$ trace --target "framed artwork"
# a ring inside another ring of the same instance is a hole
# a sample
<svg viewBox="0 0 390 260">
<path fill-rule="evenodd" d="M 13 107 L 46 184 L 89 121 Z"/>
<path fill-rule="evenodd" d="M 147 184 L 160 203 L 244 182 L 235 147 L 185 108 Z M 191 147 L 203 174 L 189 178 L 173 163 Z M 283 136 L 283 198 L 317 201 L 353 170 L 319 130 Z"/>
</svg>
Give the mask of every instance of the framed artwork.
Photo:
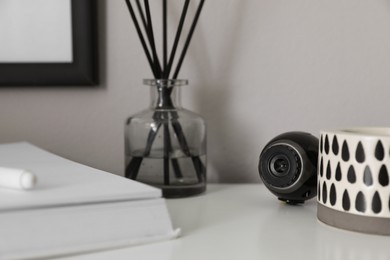
<svg viewBox="0 0 390 260">
<path fill-rule="evenodd" d="M 89 86 L 98 84 L 98 58 L 97 35 L 97 0 L 0 0 L 0 86 Z"/>
</svg>

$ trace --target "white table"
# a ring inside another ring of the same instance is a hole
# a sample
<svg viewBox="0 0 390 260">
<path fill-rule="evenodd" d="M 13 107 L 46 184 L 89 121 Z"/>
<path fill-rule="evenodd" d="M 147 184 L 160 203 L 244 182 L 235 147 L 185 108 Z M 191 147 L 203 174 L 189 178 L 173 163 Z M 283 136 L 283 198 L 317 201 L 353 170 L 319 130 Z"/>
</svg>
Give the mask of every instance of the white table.
<svg viewBox="0 0 390 260">
<path fill-rule="evenodd" d="M 316 217 L 316 201 L 313 199 L 300 206 L 291 206 L 278 201 L 262 184 L 237 184 L 235 185 L 209 185 L 206 193 L 200 196 L 183 199 L 172 199 L 167 202 L 174 226 L 182 228 L 182 235 L 179 239 L 146 245 L 82 255 L 72 257 L 72 259 L 126 259 L 147 260 L 152 259 L 167 260 L 242 259 L 279 259 L 298 260 L 307 259 L 352 260 L 361 259 L 384 260 L 390 259 L 390 237 L 364 234 L 337 229 L 326 225 L 318 221 Z"/>
</svg>

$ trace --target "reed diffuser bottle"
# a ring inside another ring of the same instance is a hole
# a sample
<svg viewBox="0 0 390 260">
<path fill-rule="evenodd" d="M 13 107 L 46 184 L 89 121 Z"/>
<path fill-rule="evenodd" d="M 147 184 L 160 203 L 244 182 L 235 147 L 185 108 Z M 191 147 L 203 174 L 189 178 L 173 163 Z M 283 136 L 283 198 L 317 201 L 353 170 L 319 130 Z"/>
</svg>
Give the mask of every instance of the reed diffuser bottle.
<svg viewBox="0 0 390 260">
<path fill-rule="evenodd" d="M 206 124 L 202 117 L 182 107 L 180 103 L 180 92 L 182 87 L 188 84 L 188 80 L 156 80 L 144 80 L 144 84 L 150 86 L 151 96 L 151 102 L 149 108 L 128 118 L 125 129 L 126 177 L 161 188 L 165 197 L 184 197 L 202 193 L 206 187 Z"/>
<path fill-rule="evenodd" d="M 125 128 L 125 148 L 126 164 L 125 177 L 161 188 L 165 197 L 184 197 L 194 195 L 205 191 L 206 185 L 206 126 L 204 121 L 200 116 L 181 107 L 180 100 L 180 89 L 189 83 L 185 80 L 178 80 L 178 75 L 189 45 L 205 0 L 200 0 L 174 69 L 174 61 L 182 30 L 185 22 L 190 0 L 185 0 L 170 53 L 168 49 L 168 41 L 167 18 L 168 0 L 162 0 L 162 62 L 160 63 L 155 42 L 151 10 L 150 12 L 149 0 L 143 0 L 143 8 L 140 0 L 135 0 L 137 15 L 130 0 L 125 0 L 139 38 L 154 77 L 152 80 L 144 80 L 144 84 L 151 86 L 151 104 L 149 108 L 128 118 Z M 143 25 L 144 33 L 140 25 Z"/>
</svg>

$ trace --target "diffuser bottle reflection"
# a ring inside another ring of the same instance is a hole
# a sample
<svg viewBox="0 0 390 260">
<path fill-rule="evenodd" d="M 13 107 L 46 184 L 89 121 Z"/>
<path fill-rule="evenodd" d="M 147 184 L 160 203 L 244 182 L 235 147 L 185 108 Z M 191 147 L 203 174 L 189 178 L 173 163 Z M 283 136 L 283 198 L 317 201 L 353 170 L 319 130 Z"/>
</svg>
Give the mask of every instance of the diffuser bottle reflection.
<svg viewBox="0 0 390 260">
<path fill-rule="evenodd" d="M 206 187 L 206 125 L 204 120 L 198 115 L 182 107 L 180 103 L 180 91 L 183 85 L 187 85 L 187 80 L 144 80 L 144 84 L 151 86 L 151 103 L 149 108 L 130 117 L 126 123 L 125 129 L 126 177 L 158 187 L 162 189 L 164 197 L 184 197 L 198 194 L 204 191 Z"/>
</svg>

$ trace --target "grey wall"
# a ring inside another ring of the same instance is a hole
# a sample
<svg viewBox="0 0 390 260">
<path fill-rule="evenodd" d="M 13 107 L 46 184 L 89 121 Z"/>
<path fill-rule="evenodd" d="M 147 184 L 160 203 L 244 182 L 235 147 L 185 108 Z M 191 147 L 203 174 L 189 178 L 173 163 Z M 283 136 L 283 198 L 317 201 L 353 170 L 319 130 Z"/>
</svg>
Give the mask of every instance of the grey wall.
<svg viewBox="0 0 390 260">
<path fill-rule="evenodd" d="M 208 122 L 208 172 L 210 181 L 231 182 L 258 182 L 257 159 L 262 148 L 269 139 L 280 133 L 291 130 L 303 130 L 318 134 L 320 129 L 350 126 L 385 126 L 389 125 L 390 62 L 390 0 L 365 1 L 361 0 L 283 0 L 207 0 L 180 76 L 190 80 L 190 86 L 183 88 L 183 103 L 186 107 L 202 114 Z M 123 126 L 127 116 L 145 107 L 149 103 L 148 88 L 142 85 L 142 78 L 149 78 L 151 74 L 123 0 L 99 1 L 100 7 L 100 33 L 102 84 L 97 88 L 0 88 L 0 142 L 28 141 L 73 160 L 121 175 L 124 168 L 123 141 Z M 170 11 L 171 23 L 177 20 L 180 0 Z M 175 26 L 171 26 L 169 31 L 175 30 Z M 193 2 L 191 8 L 196 9 Z"/>
</svg>

